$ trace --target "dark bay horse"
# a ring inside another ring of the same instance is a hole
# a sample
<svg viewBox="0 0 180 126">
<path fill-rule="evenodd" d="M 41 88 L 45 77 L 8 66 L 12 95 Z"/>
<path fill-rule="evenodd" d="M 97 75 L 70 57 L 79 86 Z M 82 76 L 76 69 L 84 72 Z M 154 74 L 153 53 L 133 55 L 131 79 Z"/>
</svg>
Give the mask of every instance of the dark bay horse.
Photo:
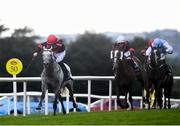
<svg viewBox="0 0 180 126">
<path fill-rule="evenodd" d="M 145 83 L 145 79 L 142 72 L 135 72 L 135 71 L 132 66 L 128 63 L 128 61 L 125 57 L 123 48 L 121 48 L 111 51 L 111 56 L 113 60 L 113 67 L 115 78 L 116 92 L 117 98 L 117 102 L 120 107 L 123 108 L 133 109 L 132 100 L 132 86 L 135 81 L 135 80 L 139 80 L 141 84 L 144 88 Z M 125 105 L 122 104 L 120 98 L 121 95 L 124 95 L 125 97 Z"/>
<path fill-rule="evenodd" d="M 161 51 L 163 51 L 163 49 L 159 47 L 158 48 L 152 47 L 151 47 L 152 49 L 150 58 L 147 62 L 147 66 L 146 66 L 148 78 L 149 90 L 152 87 L 153 84 L 155 91 L 155 96 L 154 105 L 153 105 L 156 109 L 156 105 L 157 103 L 160 109 L 162 108 L 162 97 L 163 93 L 162 89 L 164 89 L 164 108 L 166 108 L 166 100 L 168 97 L 168 106 L 169 110 L 171 108 L 170 101 L 171 94 L 172 90 L 173 83 L 173 75 L 168 75 L 170 74 L 166 72 L 168 71 L 166 70 L 168 66 L 165 62 L 164 60 L 160 60 Z M 149 91 L 147 93 L 147 97 L 149 97 Z"/>
<path fill-rule="evenodd" d="M 42 105 L 42 102 L 45 96 L 45 93 L 47 89 L 48 89 L 52 90 L 55 95 L 55 97 L 53 105 L 54 115 L 56 114 L 57 104 L 57 102 L 58 98 L 60 102 L 62 107 L 63 114 L 66 114 L 65 108 L 64 107 L 62 98 L 61 94 L 64 90 L 66 86 L 68 89 L 73 102 L 73 107 L 76 108 L 77 108 L 77 104 L 73 96 L 73 82 L 74 81 L 70 80 L 63 82 L 63 79 L 64 75 L 62 70 L 59 64 L 55 62 L 55 60 L 53 58 L 52 46 L 50 49 L 43 47 L 42 56 L 43 62 L 43 66 L 44 68 L 41 74 L 42 82 L 41 80 L 41 85 L 42 93 L 40 101 L 38 107 L 35 109 L 41 109 Z"/>
</svg>

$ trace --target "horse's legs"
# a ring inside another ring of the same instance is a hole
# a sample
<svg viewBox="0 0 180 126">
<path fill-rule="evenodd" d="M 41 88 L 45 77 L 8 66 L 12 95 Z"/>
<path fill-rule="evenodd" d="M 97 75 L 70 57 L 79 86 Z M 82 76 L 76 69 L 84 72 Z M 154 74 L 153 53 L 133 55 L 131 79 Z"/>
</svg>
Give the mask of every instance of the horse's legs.
<svg viewBox="0 0 180 126">
<path fill-rule="evenodd" d="M 42 92 L 41 96 L 40 101 L 37 108 L 36 109 L 36 110 L 40 110 L 42 106 L 42 101 L 44 100 L 46 91 L 47 89 L 45 83 L 42 82 L 42 87 L 41 85 L 42 91 Z"/>
<path fill-rule="evenodd" d="M 120 99 L 120 89 L 117 85 L 116 90 L 117 99 L 116 100 L 118 105 L 121 107 L 122 107 L 122 105 Z"/>
<path fill-rule="evenodd" d="M 154 84 L 155 96 L 154 102 L 152 107 L 156 109 L 157 107 L 156 102 L 157 104 L 157 86 L 155 85 Z"/>
<path fill-rule="evenodd" d="M 166 88 L 164 88 L 164 109 L 166 109 L 167 103 L 166 104 L 166 99 L 168 96 L 168 92 Z"/>
<path fill-rule="evenodd" d="M 145 106 L 146 102 L 146 98 L 145 91 L 147 94 L 147 89 L 145 88 L 147 88 L 146 84 L 148 83 L 147 80 L 147 76 L 144 72 L 144 74 L 142 73 L 138 75 L 137 76 L 137 80 L 141 83 L 142 91 L 142 99 L 143 109 Z"/>
<path fill-rule="evenodd" d="M 151 81 L 147 81 L 147 85 L 145 91 L 146 89 L 146 96 L 145 103 L 148 104 L 148 109 L 150 109 L 150 91 L 152 87 L 152 82 Z"/>
<path fill-rule="evenodd" d="M 167 90 L 166 88 L 167 92 L 168 102 L 168 109 L 171 109 L 170 98 L 171 98 L 172 88 L 174 82 L 173 77 L 174 76 L 170 76 L 170 78 L 167 88 L 166 86 Z"/>
<path fill-rule="evenodd" d="M 55 97 L 53 105 L 54 115 L 56 115 L 57 103 L 58 93 L 55 93 Z"/>
<path fill-rule="evenodd" d="M 131 111 L 133 108 L 133 104 L 132 101 L 133 103 L 132 99 L 133 101 L 132 96 L 132 90 L 129 91 L 129 97 L 130 107 Z"/>
<path fill-rule="evenodd" d="M 172 109 L 171 108 L 170 100 L 171 96 L 172 87 L 169 87 L 169 89 L 167 89 L 168 94 L 167 92 L 168 102 L 168 109 Z M 173 80 L 172 81 L 173 83 Z"/>
<path fill-rule="evenodd" d="M 160 109 L 162 109 L 162 88 L 159 87 L 157 91 L 157 101 Z"/>
<path fill-rule="evenodd" d="M 167 95 L 168 99 L 168 109 L 171 109 L 170 99 L 171 95 L 171 92 L 168 88 L 169 92 L 168 90 L 168 97 Z"/>
<path fill-rule="evenodd" d="M 63 114 L 67 114 L 66 113 L 63 102 L 62 97 L 60 94 L 61 93 L 58 93 L 58 97 L 62 107 Z"/>
<path fill-rule="evenodd" d="M 68 80 L 71 81 L 65 86 L 68 88 L 70 96 L 73 102 L 73 107 L 75 108 L 79 107 L 78 106 L 74 97 L 73 93 L 73 89 L 72 84 L 73 86 L 73 81 L 72 80 Z"/>
<path fill-rule="evenodd" d="M 130 103 L 129 98 L 129 92 L 127 91 L 125 91 L 125 108 L 131 107 L 130 106 L 129 101 Z"/>
</svg>

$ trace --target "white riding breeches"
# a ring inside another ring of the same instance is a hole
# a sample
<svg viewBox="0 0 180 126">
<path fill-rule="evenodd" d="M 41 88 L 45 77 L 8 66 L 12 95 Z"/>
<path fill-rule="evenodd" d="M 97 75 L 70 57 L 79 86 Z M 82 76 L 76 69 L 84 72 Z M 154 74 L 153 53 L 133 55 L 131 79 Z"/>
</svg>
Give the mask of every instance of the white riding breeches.
<svg viewBox="0 0 180 126">
<path fill-rule="evenodd" d="M 64 64 L 69 73 L 71 78 L 72 78 L 72 75 L 70 67 L 65 63 Z"/>
<path fill-rule="evenodd" d="M 57 63 L 61 62 L 64 58 L 66 53 L 64 50 L 63 52 L 59 53 L 54 53 L 55 60 Z"/>
</svg>

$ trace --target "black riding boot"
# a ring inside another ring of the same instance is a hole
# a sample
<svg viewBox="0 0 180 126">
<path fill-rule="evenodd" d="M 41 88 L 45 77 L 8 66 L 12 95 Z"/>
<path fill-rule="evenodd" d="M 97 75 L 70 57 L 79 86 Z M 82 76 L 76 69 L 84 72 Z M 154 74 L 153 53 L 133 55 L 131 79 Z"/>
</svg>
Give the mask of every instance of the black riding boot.
<svg viewBox="0 0 180 126">
<path fill-rule="evenodd" d="M 71 79 L 69 72 L 66 68 L 66 67 L 63 62 L 59 62 L 58 64 L 59 64 L 64 74 L 64 81 L 66 81 L 70 79 Z"/>
<path fill-rule="evenodd" d="M 170 65 L 168 64 L 166 64 L 165 70 L 166 68 L 166 72 L 169 76 L 173 76 L 172 69 Z"/>
<path fill-rule="evenodd" d="M 140 69 L 138 65 L 137 66 L 137 62 L 136 64 L 132 59 L 128 59 L 130 60 L 127 60 L 129 65 L 137 72 L 141 70 Z"/>
<path fill-rule="evenodd" d="M 173 76 L 172 69 L 169 63 L 168 65 L 165 60 L 160 61 L 164 64 L 164 67 L 166 74 L 170 75 L 168 76 Z"/>
</svg>

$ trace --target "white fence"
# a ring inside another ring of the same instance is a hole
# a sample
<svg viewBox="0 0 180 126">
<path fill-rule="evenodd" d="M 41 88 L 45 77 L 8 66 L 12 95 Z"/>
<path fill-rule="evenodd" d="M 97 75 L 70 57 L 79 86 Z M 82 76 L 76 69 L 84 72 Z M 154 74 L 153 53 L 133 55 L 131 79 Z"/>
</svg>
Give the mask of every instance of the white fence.
<svg viewBox="0 0 180 126">
<path fill-rule="evenodd" d="M 109 110 L 110 112 L 112 108 L 111 105 L 112 98 L 116 97 L 114 96 L 112 96 L 112 80 L 115 78 L 112 76 L 73 76 L 73 79 L 76 80 L 87 80 L 88 88 L 88 94 L 74 94 L 76 98 L 77 97 L 87 97 L 88 99 L 88 112 L 92 111 L 90 110 L 91 98 L 98 98 L 102 99 L 105 98 L 109 98 Z M 28 94 L 27 93 L 27 82 L 34 82 L 32 81 L 40 82 L 41 80 L 41 78 L 39 77 L 20 77 L 14 78 L 16 77 L 10 78 L 11 77 L 7 77 L 3 78 L 0 78 L 0 82 L 13 82 L 13 86 L 14 104 L 14 116 L 17 116 L 17 105 L 16 107 L 17 100 L 17 82 L 23 82 L 23 108 L 24 108 L 23 112 L 23 116 L 27 115 L 26 114 L 26 99 Z M 105 81 L 109 81 L 109 96 L 103 96 L 95 95 L 91 94 L 91 81 L 93 81 L 94 80 Z M 45 97 L 45 115 L 48 115 L 48 90 Z M 175 81 L 176 80 L 180 80 L 180 76 L 174 76 Z M 0 93 L 0 96 L 8 96 L 8 94 L 6 93 Z M 138 99 L 142 98 L 140 97 L 134 97 L 132 98 Z M 70 96 L 67 96 L 68 101 L 69 100 L 68 97 Z M 68 110 L 69 109 L 65 110 L 68 111 Z"/>
</svg>

